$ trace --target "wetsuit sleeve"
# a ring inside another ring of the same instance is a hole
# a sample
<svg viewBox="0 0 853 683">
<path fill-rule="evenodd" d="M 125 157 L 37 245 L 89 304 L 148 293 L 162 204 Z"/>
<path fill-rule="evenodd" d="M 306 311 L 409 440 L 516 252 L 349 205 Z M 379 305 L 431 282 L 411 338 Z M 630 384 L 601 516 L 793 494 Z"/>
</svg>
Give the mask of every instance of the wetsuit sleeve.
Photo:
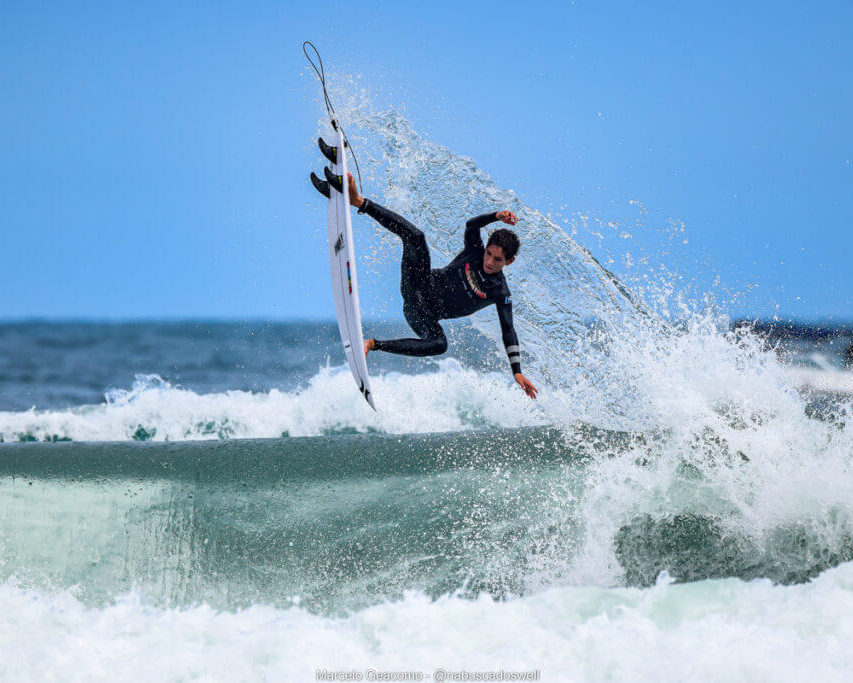
<svg viewBox="0 0 853 683">
<path fill-rule="evenodd" d="M 520 349 L 517 335 L 514 329 L 512 309 L 512 304 L 509 296 L 506 296 L 503 303 L 499 303 L 496 305 L 501 328 L 503 342 L 506 350 L 513 374 L 521 373 L 521 362 Z"/>
<path fill-rule="evenodd" d="M 497 220 L 496 213 L 488 213 L 467 220 L 464 238 L 465 249 L 476 248 L 482 249 L 484 247 L 480 231 L 483 227 Z"/>
</svg>

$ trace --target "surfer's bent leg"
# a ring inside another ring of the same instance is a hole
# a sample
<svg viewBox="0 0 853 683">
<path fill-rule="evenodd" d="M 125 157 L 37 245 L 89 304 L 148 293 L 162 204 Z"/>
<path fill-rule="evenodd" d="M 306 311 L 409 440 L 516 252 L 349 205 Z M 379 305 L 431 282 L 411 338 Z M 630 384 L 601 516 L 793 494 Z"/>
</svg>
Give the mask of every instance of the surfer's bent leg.
<svg viewBox="0 0 853 683">
<path fill-rule="evenodd" d="M 401 264 L 401 292 L 404 303 L 404 315 L 411 328 L 420 338 L 405 338 L 389 340 L 374 340 L 373 349 L 402 355 L 417 356 L 427 356 L 440 355 L 447 350 L 448 345 L 445 333 L 435 317 L 431 313 L 425 299 L 425 294 L 430 285 L 431 260 L 424 233 L 409 221 L 375 202 L 366 199 L 359 211 L 372 217 L 384 227 L 402 239 L 403 253 Z"/>
<path fill-rule="evenodd" d="M 401 288 L 404 303 L 403 310 L 406 320 L 412 329 L 419 338 L 406 338 L 390 340 L 374 340 L 374 349 L 408 356 L 431 356 L 443 354 L 448 348 L 447 338 L 437 319 L 431 311 L 426 299 L 426 289 L 430 278 L 425 279 L 407 276 L 405 246 L 404 248 L 403 273 Z"/>
<path fill-rule="evenodd" d="M 422 320 L 414 324 L 407 314 L 407 321 L 416 333 L 423 337 L 418 339 L 412 338 L 405 338 L 389 340 L 375 339 L 373 349 L 403 355 L 423 357 L 443 354 L 448 349 L 448 343 L 444 331 L 436 320 Z"/>
<path fill-rule="evenodd" d="M 420 338 L 407 338 L 388 340 L 374 340 L 373 349 L 409 356 L 430 356 L 443 354 L 448 349 L 448 342 L 443 329 L 425 301 L 425 289 L 429 281 L 406 276 L 406 264 L 404 252 L 402 291 L 404 303 L 403 309 L 406 320 L 412 329 Z"/>
</svg>

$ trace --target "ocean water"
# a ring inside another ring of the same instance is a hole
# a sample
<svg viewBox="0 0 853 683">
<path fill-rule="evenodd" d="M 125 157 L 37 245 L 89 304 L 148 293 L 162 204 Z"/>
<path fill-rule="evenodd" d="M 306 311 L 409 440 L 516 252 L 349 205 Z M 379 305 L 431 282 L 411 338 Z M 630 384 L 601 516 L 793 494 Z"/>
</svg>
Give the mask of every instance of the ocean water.
<svg viewBox="0 0 853 683">
<path fill-rule="evenodd" d="M 802 372 L 843 377 L 844 329 L 829 338 L 762 340 L 743 357 L 743 340 L 734 332 L 674 331 L 673 362 L 697 344 L 717 373 L 749 372 L 741 388 L 691 376 L 692 396 L 660 397 L 660 415 L 708 408 L 690 428 L 618 429 L 556 414 L 524 397 L 504 372 L 450 357 L 415 368 L 390 356 L 377 370 L 378 414 L 364 404 L 344 367 L 333 323 L 104 323 L 0 324 L 0 604 L 0 680 L 316 680 L 319 672 L 491 672 L 538 672 L 541 680 L 799 679 L 811 674 L 842 681 L 853 661 L 846 643 L 853 630 L 853 489 L 847 395 L 801 384 Z M 490 343 L 471 334 L 456 334 L 461 349 Z M 673 384 L 671 368 L 660 368 L 656 391 Z M 733 359 L 756 365 L 732 369 Z"/>
<path fill-rule="evenodd" d="M 364 404 L 344 366 L 334 323 L 252 321 L 7 322 L 0 329 L 0 680 L 316 680 L 331 677 L 474 681 L 474 673 L 528 674 L 535 680 L 846 680 L 853 665 L 853 385 L 845 354 L 853 338 L 849 329 L 738 326 L 714 305 L 693 306 L 666 280 L 621 281 L 549 216 L 494 183 L 475 162 L 422 138 L 398 111 L 378 109 L 356 91 L 338 94 L 365 172 L 386 202 L 426 228 L 437 262 L 457 250 L 465 217 L 498 205 L 513 208 L 524 221 L 524 256 L 510 273 L 526 373 L 542 391 L 540 401 L 529 401 L 508 376 L 493 311 L 450 326 L 451 350 L 441 360 L 371 356 L 378 413 Z M 396 244 L 361 218 L 355 224 L 367 274 L 392 278 Z M 367 322 L 367 332 L 383 336 L 403 331 L 397 324 Z"/>
</svg>

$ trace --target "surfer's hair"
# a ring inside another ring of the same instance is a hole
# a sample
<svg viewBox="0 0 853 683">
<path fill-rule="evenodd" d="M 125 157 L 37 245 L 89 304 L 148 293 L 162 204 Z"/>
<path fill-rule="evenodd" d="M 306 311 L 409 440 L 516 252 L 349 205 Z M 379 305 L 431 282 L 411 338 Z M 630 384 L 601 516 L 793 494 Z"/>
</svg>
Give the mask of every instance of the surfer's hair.
<svg viewBox="0 0 853 683">
<path fill-rule="evenodd" d="M 504 256 L 507 260 L 514 258 L 520 249 L 520 241 L 516 233 L 508 229 L 502 228 L 495 231 L 490 235 L 487 246 L 494 245 L 502 248 Z"/>
</svg>

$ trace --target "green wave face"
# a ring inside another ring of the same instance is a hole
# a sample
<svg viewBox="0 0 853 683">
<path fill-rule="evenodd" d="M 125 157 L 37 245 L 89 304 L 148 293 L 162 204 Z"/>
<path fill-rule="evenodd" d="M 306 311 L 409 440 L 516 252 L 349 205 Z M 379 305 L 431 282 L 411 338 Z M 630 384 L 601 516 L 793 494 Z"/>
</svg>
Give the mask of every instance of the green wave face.
<svg viewBox="0 0 853 683">
<path fill-rule="evenodd" d="M 681 582 L 728 575 L 796 583 L 853 557 L 853 525 L 842 508 L 751 534 L 730 525 L 732 511 L 711 496 L 690 512 L 625 513 L 622 519 L 596 518 L 587 493 L 602 476 L 601 463 L 634 457 L 634 468 L 655 468 L 634 454 L 656 449 L 651 438 L 585 428 L 566 434 L 545 427 L 419 436 L 347 435 L 276 440 L 166 443 L 76 443 L 3 445 L 0 453 L 0 577 L 35 587 L 72 588 L 87 603 L 100 605 L 133 588 L 156 605 L 185 606 L 204 602 L 225 610 L 256 604 L 299 605 L 322 614 L 338 614 L 419 591 L 434 597 L 454 593 L 471 596 L 484 592 L 498 598 L 522 595 L 553 584 L 583 581 L 597 527 L 604 523 L 614 530 L 606 540 L 615 583 L 650 586 L 664 569 Z M 705 482 L 686 466 L 667 495 L 699 502 Z"/>
<path fill-rule="evenodd" d="M 552 430 L 532 429 L 500 432 L 398 437 L 354 436 L 204 443 L 7 445 L 0 453 L 1 574 L 34 585 L 75 587 L 82 599 L 98 604 L 134 587 L 156 604 L 184 605 L 202 602 L 229 609 L 256 603 L 299 604 L 327 613 L 352 609 L 416 589 L 437 595 L 459 590 L 473 594 L 485 590 L 500 596 L 525 592 L 525 576 L 536 546 L 550 541 L 553 527 L 543 515 L 555 497 L 565 498 L 566 476 L 580 460 Z"/>
</svg>

